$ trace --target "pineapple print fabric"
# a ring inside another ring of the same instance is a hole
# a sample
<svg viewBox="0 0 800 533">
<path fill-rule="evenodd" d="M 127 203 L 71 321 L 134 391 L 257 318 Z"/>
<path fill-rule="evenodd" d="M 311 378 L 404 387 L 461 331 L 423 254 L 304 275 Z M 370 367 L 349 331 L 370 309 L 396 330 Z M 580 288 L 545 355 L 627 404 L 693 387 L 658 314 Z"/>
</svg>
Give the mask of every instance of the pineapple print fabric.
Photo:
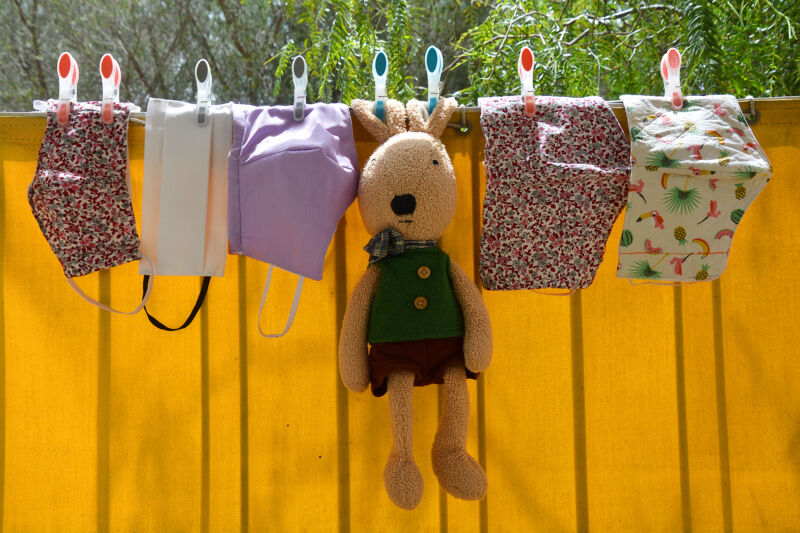
<svg viewBox="0 0 800 533">
<path fill-rule="evenodd" d="M 772 171 L 769 161 L 754 136 L 733 95 L 688 97 L 681 110 L 674 111 L 666 98 L 624 95 L 622 99 L 627 113 L 630 130 L 632 171 L 623 231 L 619 247 L 618 277 L 636 278 L 645 280 L 684 282 L 717 279 L 725 269 L 734 233 L 746 210 L 771 177 Z"/>
</svg>

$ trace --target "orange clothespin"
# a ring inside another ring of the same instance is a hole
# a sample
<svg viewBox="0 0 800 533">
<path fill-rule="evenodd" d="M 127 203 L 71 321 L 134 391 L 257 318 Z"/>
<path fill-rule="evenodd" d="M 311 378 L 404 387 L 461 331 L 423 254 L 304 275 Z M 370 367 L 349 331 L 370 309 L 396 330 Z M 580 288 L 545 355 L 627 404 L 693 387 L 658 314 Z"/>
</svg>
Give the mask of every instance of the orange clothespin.
<svg viewBox="0 0 800 533">
<path fill-rule="evenodd" d="M 71 109 L 71 103 L 77 103 L 77 85 L 79 77 L 79 70 L 77 62 L 68 52 L 63 52 L 59 57 L 57 68 L 59 79 L 59 96 L 56 115 L 58 123 L 63 126 L 68 125 Z"/>
<path fill-rule="evenodd" d="M 114 103 L 119 103 L 119 89 L 121 78 L 121 70 L 117 62 L 111 54 L 107 53 L 102 56 L 99 67 L 102 80 L 103 96 L 101 106 L 101 113 L 103 122 L 107 124 L 113 123 L 114 111 Z"/>
<path fill-rule="evenodd" d="M 673 110 L 680 110 L 683 104 L 683 100 L 680 79 L 681 56 L 678 50 L 674 48 L 670 48 L 662 58 L 660 68 L 661 75 L 664 82 L 665 96 L 669 101 Z"/>
<path fill-rule="evenodd" d="M 518 62 L 518 73 L 520 78 L 522 90 L 522 96 L 524 107 L 525 116 L 532 117 L 535 115 L 535 94 L 533 86 L 534 54 L 528 46 L 524 46 L 521 51 Z"/>
</svg>

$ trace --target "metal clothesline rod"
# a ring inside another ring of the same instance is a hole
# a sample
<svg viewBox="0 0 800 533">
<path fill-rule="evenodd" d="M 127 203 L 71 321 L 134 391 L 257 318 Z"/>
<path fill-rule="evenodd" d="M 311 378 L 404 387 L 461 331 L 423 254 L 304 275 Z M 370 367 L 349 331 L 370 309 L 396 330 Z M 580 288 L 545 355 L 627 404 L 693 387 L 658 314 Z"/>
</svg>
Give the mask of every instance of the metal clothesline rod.
<svg viewBox="0 0 800 533">
<path fill-rule="evenodd" d="M 45 118 L 47 113 L 38 111 L 22 112 L 4 112 L 0 111 L 0 117 L 18 117 L 23 118 L 25 117 L 32 118 L 38 117 Z M 788 101 L 800 101 L 800 96 L 790 96 L 786 97 L 765 97 L 751 98 L 755 104 L 767 102 Z M 463 111 L 470 112 L 480 112 L 480 106 L 459 106 L 453 114 Z M 607 102 L 612 109 L 623 108 L 622 102 L 617 100 Z M 145 112 L 130 113 L 130 118 L 144 120 L 146 116 Z M 746 104 L 752 101 L 748 98 L 741 98 L 737 100 L 741 104 Z"/>
</svg>

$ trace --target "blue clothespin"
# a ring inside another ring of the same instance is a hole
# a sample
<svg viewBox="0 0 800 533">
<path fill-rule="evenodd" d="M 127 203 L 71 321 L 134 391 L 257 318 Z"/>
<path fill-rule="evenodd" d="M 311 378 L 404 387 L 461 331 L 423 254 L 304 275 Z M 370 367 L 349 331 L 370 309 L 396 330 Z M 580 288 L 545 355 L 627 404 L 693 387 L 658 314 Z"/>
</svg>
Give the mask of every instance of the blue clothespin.
<svg viewBox="0 0 800 533">
<path fill-rule="evenodd" d="M 372 65 L 372 71 L 375 84 L 375 106 L 374 113 L 382 122 L 385 118 L 385 101 L 387 97 L 386 84 L 388 68 L 388 60 L 387 56 L 383 50 L 379 50 L 374 57 Z"/>
<path fill-rule="evenodd" d="M 294 119 L 297 121 L 302 121 L 304 117 L 305 112 L 307 77 L 307 70 L 306 63 L 303 57 L 299 55 L 294 58 L 292 66 L 292 70 L 294 86 Z"/>
<path fill-rule="evenodd" d="M 429 114 L 433 112 L 438 102 L 441 85 L 440 84 L 440 79 L 443 66 L 443 57 L 441 52 L 436 46 L 429 46 L 426 52 L 425 60 L 428 79 L 428 110 Z"/>
</svg>

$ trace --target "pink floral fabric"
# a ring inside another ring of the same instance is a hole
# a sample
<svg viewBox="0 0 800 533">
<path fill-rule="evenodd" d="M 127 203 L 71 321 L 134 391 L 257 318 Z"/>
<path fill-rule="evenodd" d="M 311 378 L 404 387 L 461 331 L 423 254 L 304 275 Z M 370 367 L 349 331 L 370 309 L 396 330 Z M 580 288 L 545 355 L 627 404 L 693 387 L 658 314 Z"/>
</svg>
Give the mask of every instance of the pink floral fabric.
<svg viewBox="0 0 800 533">
<path fill-rule="evenodd" d="M 485 159 L 487 186 L 483 210 L 483 227 L 480 252 L 480 270 L 483 286 L 490 290 L 508 290 L 554 288 L 575 289 L 589 287 L 602 259 L 610 229 L 625 203 L 630 173 L 629 146 L 624 133 L 608 105 L 600 98 L 536 97 L 536 117 L 530 118 L 524 114 L 521 96 L 480 98 L 481 125 L 486 138 Z"/>
<path fill-rule="evenodd" d="M 140 258 L 140 243 L 136 229 L 129 188 L 127 161 L 127 137 L 128 119 L 132 103 L 115 103 L 114 119 L 111 124 L 103 124 L 99 102 L 73 103 L 68 126 L 61 126 L 55 117 L 56 101 L 50 100 L 47 107 L 47 127 L 40 149 L 36 173 L 28 189 L 28 198 L 33 214 L 50 246 L 62 265 L 65 275 L 70 278 L 123 264 Z"/>
</svg>

